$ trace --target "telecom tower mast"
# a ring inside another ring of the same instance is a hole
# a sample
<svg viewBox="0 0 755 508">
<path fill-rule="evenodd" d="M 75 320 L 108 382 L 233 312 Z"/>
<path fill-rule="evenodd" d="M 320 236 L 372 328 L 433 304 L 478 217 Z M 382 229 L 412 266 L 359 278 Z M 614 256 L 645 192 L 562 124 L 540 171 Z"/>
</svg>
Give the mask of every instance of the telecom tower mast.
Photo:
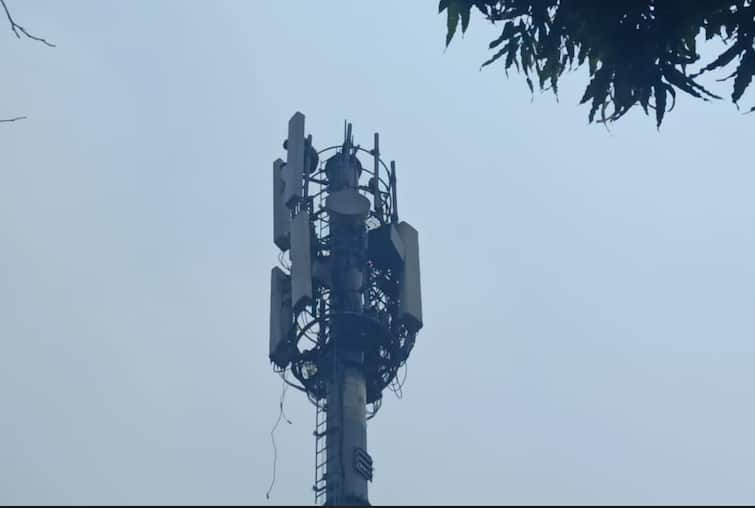
<svg viewBox="0 0 755 508">
<path fill-rule="evenodd" d="M 368 482 L 372 482 L 373 462 L 367 451 L 366 422 L 378 412 L 385 387 L 400 390 L 396 372 L 406 363 L 422 324 L 418 239 L 417 230 L 398 218 L 395 162 L 387 166 L 380 157 L 379 135 L 375 133 L 373 149 L 367 150 L 354 144 L 351 124 L 347 125 L 343 143 L 318 151 L 313 147 L 311 135 L 305 137 L 305 116 L 298 112 L 289 120 L 286 161 L 279 159 L 273 163 L 274 207 L 274 242 L 280 250 L 281 267 L 272 268 L 271 287 L 270 360 L 286 382 L 305 393 L 316 408 L 315 504 L 335 505 L 368 505 Z M 371 157 L 372 169 L 363 168 L 359 155 Z"/>
</svg>

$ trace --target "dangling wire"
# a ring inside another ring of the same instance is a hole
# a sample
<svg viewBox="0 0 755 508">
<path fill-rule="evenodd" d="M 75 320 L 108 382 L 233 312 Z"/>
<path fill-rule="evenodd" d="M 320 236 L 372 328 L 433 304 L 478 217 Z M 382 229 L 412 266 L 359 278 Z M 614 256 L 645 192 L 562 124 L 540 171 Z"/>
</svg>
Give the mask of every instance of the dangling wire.
<svg viewBox="0 0 755 508">
<path fill-rule="evenodd" d="M 279 405 L 280 412 L 277 420 L 271 431 L 271 439 L 274 453 L 273 468 L 273 475 L 271 483 L 267 492 L 266 493 L 266 499 L 268 500 L 277 480 L 276 476 L 277 470 L 277 447 L 275 439 L 275 433 L 281 421 L 285 419 L 288 424 L 292 424 L 292 423 L 285 414 L 284 405 L 285 397 L 288 386 L 284 379 Z"/>
<path fill-rule="evenodd" d="M 404 370 L 402 379 L 399 381 L 398 377 L 398 373 L 391 382 L 389 387 L 391 391 L 395 394 L 398 399 L 403 399 L 403 388 L 407 378 L 408 374 L 408 365 L 405 363 L 403 366 L 403 370 Z"/>
</svg>

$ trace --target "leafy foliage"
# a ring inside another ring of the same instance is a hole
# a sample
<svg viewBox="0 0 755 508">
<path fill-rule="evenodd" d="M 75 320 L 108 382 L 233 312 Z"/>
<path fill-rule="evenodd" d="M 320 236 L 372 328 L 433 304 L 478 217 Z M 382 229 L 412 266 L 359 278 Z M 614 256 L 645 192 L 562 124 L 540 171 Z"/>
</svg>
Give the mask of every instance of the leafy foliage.
<svg viewBox="0 0 755 508">
<path fill-rule="evenodd" d="M 673 109 L 679 91 L 702 100 L 721 99 L 699 83 L 699 76 L 735 64 L 733 72 L 719 81 L 733 80 L 731 99 L 737 105 L 751 83 L 755 72 L 755 0 L 440 0 L 439 12 L 448 14 L 446 45 L 450 44 L 460 23 L 463 34 L 468 29 L 473 9 L 490 22 L 502 26 L 501 34 L 488 47 L 495 52 L 482 66 L 502 62 L 507 73 L 512 67 L 522 73 L 530 90 L 534 92 L 535 80 L 540 90 L 550 89 L 557 94 L 559 78 L 564 72 L 587 65 L 590 79 L 580 102 L 590 104 L 589 121 L 613 122 L 619 119 L 638 104 L 648 116 L 652 109 L 659 128 L 666 113 Z M 725 49 L 720 55 L 692 74 L 687 68 L 701 59 L 697 46 L 698 37 L 702 33 L 706 42 L 719 37 Z"/>
</svg>

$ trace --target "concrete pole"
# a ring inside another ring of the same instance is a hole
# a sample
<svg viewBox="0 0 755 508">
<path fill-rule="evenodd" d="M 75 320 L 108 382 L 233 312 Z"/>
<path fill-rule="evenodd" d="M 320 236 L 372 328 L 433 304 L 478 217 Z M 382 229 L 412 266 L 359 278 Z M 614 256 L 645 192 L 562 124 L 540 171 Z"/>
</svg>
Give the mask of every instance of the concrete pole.
<svg viewBox="0 0 755 508">
<path fill-rule="evenodd" d="M 349 365 L 349 361 L 336 360 L 340 368 L 333 383 L 329 387 L 327 417 L 327 453 L 326 506 L 368 506 L 368 480 L 356 471 L 355 462 L 358 450 L 366 450 L 366 393 L 365 380 L 360 367 Z"/>
<path fill-rule="evenodd" d="M 356 218 L 330 213 L 331 253 L 333 282 L 331 307 L 335 317 L 331 329 L 331 371 L 327 391 L 327 431 L 326 506 L 368 505 L 368 477 L 356 467 L 358 459 L 366 454 L 367 442 L 366 401 L 366 384 L 363 369 L 364 356 L 355 340 L 353 330 L 349 330 L 349 322 L 341 313 L 358 314 L 363 313 L 363 290 L 365 282 L 367 236 L 364 216 Z M 340 162 L 334 163 L 329 174 L 330 192 L 347 191 L 357 191 L 359 175 L 355 160 L 350 157 L 350 140 L 348 135 Z"/>
</svg>

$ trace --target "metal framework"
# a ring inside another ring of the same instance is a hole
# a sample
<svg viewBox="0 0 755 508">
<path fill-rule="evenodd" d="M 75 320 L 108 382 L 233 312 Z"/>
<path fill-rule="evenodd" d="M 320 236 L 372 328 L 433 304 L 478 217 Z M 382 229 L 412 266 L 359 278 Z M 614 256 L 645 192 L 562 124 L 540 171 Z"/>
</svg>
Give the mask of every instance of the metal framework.
<svg viewBox="0 0 755 508">
<path fill-rule="evenodd" d="M 343 143 L 317 151 L 312 144 L 312 136 L 304 137 L 304 115 L 296 113 L 289 123 L 289 136 L 283 147 L 288 151 L 287 161 L 274 163 L 275 242 L 281 249 L 279 259 L 282 269 L 274 268 L 272 284 L 270 357 L 276 370 L 288 384 L 305 393 L 316 408 L 316 469 L 314 490 L 317 504 L 338 505 L 368 504 L 366 483 L 372 480 L 373 461 L 366 450 L 366 421 L 378 414 L 384 389 L 390 387 L 400 396 L 402 383 L 397 380 L 397 372 L 406 362 L 414 346 L 416 335 L 422 325 L 417 232 L 405 222 L 399 222 L 395 162 L 388 165 L 381 158 L 378 133 L 370 150 L 354 144 L 351 124 L 347 124 Z M 371 159 L 371 169 L 363 167 L 360 157 Z"/>
</svg>

